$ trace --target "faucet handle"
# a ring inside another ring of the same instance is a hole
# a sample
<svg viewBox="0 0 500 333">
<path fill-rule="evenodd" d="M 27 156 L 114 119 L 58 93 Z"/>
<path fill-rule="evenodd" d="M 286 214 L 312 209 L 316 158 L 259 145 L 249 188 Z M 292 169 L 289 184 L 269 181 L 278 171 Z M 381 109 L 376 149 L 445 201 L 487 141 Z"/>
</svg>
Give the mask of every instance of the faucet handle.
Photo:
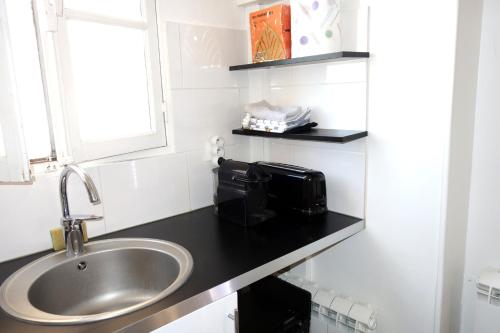
<svg viewBox="0 0 500 333">
<path fill-rule="evenodd" d="M 70 232 L 75 231 L 79 231 L 83 233 L 82 223 L 88 221 L 96 221 L 101 220 L 104 218 L 102 216 L 92 215 L 71 215 L 73 216 L 64 217 L 61 219 L 61 223 L 65 231 L 66 237 Z"/>
<path fill-rule="evenodd" d="M 93 221 L 100 220 L 104 217 L 93 215 L 72 215 L 74 216 L 63 217 L 61 221 L 65 232 L 66 250 L 67 255 L 71 257 L 80 254 L 84 252 L 83 243 L 89 241 L 87 240 L 86 227 L 84 222 L 89 221 Z"/>
<path fill-rule="evenodd" d="M 82 222 L 91 221 L 96 221 L 101 220 L 104 218 L 102 216 L 92 215 L 70 215 L 72 216 L 64 217 L 62 219 L 62 225 L 66 228 L 77 226 L 79 226 Z"/>
<path fill-rule="evenodd" d="M 103 216 L 91 215 L 74 215 L 72 216 L 71 216 L 74 220 L 76 224 L 81 224 L 82 222 L 91 221 L 98 221 L 103 219 Z"/>
</svg>

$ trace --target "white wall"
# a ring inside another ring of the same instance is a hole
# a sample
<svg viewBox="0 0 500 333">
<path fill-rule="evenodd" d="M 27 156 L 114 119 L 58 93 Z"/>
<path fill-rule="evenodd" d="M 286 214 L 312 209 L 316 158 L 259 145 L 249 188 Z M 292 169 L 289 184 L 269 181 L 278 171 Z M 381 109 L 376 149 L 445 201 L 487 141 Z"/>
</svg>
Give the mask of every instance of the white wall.
<svg viewBox="0 0 500 333">
<path fill-rule="evenodd" d="M 479 48 L 481 33 L 482 7 L 482 1 L 474 0 L 460 0 L 458 21 L 453 104 L 453 113 L 451 119 L 450 148 L 448 163 L 448 177 L 446 194 L 447 198 L 446 207 L 446 218 L 441 235 L 440 244 L 442 250 L 439 263 L 442 274 L 438 286 L 437 294 L 441 296 L 440 305 L 441 313 L 437 318 L 441 321 L 436 323 L 436 331 L 443 333 L 455 333 L 460 331 L 461 300 L 465 257 L 465 245 L 468 217 L 470 182 L 474 128 L 474 122 L 479 56 Z"/>
<path fill-rule="evenodd" d="M 437 284 L 440 271 L 438 266 L 439 244 L 443 212 L 443 186 L 447 171 L 447 152 L 451 112 L 457 12 L 457 1 L 374 1 L 371 6 L 370 49 L 372 56 L 370 63 L 367 155 L 366 214 L 367 230 L 319 255 L 313 263 L 312 275 L 315 280 L 328 287 L 374 305 L 378 311 L 378 332 L 433 332 L 438 309 L 436 295 Z"/>
<path fill-rule="evenodd" d="M 403 332 L 434 332 L 441 300 L 436 293 L 441 272 L 438 259 L 442 250 L 440 244 L 445 207 L 448 155 L 452 101 L 457 15 L 457 0 L 441 1 L 372 1 L 371 6 L 370 49 L 367 126 L 370 135 L 367 139 L 366 216 L 367 230 L 316 256 L 311 262 L 310 274 L 313 280 L 342 294 L 373 304 L 378 311 L 378 333 Z M 335 170 L 340 161 L 333 160 L 320 167 Z M 328 160 L 329 153 L 322 150 L 321 159 Z M 287 160 L 286 149 L 282 149 L 281 159 Z M 312 161 L 312 149 L 306 148 L 310 154 L 306 161 Z"/>
<path fill-rule="evenodd" d="M 159 0 L 160 5 L 159 10 L 160 17 L 164 20 L 190 24 L 211 26 L 238 29 L 244 29 L 246 24 L 244 12 L 241 8 L 235 6 L 235 2 L 230 0 L 185 0 L 181 1 Z"/>
<path fill-rule="evenodd" d="M 103 222 L 89 223 L 89 235 L 94 236 L 167 217 L 210 205 L 212 201 L 211 155 L 208 148 L 210 138 L 215 135 L 223 135 L 226 139 L 228 158 L 247 159 L 246 138 L 240 138 L 230 134 L 231 129 L 240 126 L 240 90 L 247 86 L 246 74 L 229 72 L 227 66 L 246 62 L 246 31 L 241 29 L 241 17 L 243 10 L 233 6 L 232 0 L 191 0 L 179 1 L 159 0 L 160 39 L 166 42 L 166 52 L 161 60 L 168 66 L 168 114 L 170 126 L 169 144 L 175 148 L 173 154 L 114 163 L 89 164 L 87 168 L 96 183 L 104 203 L 100 206 L 90 206 L 82 185 L 71 177 L 69 198 L 71 211 L 75 213 L 92 213 L 106 216 Z M 50 244 L 49 229 L 58 226 L 61 215 L 58 191 L 58 173 L 37 176 L 32 185 L 0 185 L 0 261 L 6 260 L 49 248 Z"/>
<path fill-rule="evenodd" d="M 500 95 L 498 89 L 500 82 L 500 0 L 484 0 L 483 17 L 479 65 L 479 69 L 472 167 L 469 215 L 467 234 L 466 259 L 462 303 L 462 333 L 470 333 L 497 332 L 500 324 L 500 308 L 486 305 L 476 300 L 475 289 L 475 282 L 481 270 L 487 266 L 500 268 L 500 244 L 497 239 L 500 232 L 500 178 L 499 174 L 500 166 L 500 153 L 498 147 L 500 140 L 500 133 L 497 126 L 500 122 Z"/>
</svg>

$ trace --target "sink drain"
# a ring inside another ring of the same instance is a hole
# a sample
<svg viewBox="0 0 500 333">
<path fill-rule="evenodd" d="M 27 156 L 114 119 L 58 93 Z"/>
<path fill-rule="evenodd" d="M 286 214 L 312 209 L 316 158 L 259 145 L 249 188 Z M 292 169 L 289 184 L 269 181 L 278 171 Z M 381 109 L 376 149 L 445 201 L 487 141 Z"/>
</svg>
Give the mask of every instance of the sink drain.
<svg viewBox="0 0 500 333">
<path fill-rule="evenodd" d="M 87 267 L 87 266 L 86 262 L 79 262 L 77 266 L 78 270 L 82 271 L 86 269 Z"/>
</svg>

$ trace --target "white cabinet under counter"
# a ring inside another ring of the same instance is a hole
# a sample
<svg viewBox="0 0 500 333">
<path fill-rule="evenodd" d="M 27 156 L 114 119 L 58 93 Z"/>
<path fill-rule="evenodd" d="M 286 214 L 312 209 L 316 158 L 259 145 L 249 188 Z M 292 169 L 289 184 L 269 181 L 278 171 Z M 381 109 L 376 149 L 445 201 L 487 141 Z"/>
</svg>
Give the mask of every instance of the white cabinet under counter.
<svg viewBox="0 0 500 333">
<path fill-rule="evenodd" d="M 237 307 L 238 309 L 237 293 L 235 292 L 227 296 L 187 315 L 151 332 L 152 333 L 180 333 L 193 332 L 216 333 L 237 333 Z"/>
</svg>

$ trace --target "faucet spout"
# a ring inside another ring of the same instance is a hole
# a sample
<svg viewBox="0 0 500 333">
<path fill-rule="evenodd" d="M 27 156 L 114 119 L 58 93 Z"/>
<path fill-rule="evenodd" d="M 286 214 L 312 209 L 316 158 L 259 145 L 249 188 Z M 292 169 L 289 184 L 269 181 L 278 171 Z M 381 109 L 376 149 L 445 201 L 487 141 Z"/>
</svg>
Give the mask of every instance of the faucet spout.
<svg viewBox="0 0 500 333">
<path fill-rule="evenodd" d="M 70 217 L 68 200 L 67 193 L 67 184 L 69 176 L 73 173 L 77 175 L 81 180 L 85 186 L 89 199 L 92 204 L 96 205 L 101 203 L 100 198 L 95 185 L 91 178 L 85 170 L 74 164 L 70 164 L 65 167 L 62 172 L 60 176 L 60 195 L 63 217 Z"/>
<path fill-rule="evenodd" d="M 77 256 L 84 252 L 83 243 L 83 235 L 82 222 L 92 220 L 98 220 L 102 218 L 98 216 L 73 216 L 70 214 L 67 193 L 68 180 L 70 175 L 74 173 L 78 176 L 85 186 L 89 199 L 92 204 L 96 205 L 101 203 L 100 198 L 95 185 L 88 173 L 77 165 L 72 164 L 66 166 L 61 173 L 60 178 L 60 196 L 62 211 L 62 224 L 64 228 L 67 253 L 68 256 Z"/>
</svg>

